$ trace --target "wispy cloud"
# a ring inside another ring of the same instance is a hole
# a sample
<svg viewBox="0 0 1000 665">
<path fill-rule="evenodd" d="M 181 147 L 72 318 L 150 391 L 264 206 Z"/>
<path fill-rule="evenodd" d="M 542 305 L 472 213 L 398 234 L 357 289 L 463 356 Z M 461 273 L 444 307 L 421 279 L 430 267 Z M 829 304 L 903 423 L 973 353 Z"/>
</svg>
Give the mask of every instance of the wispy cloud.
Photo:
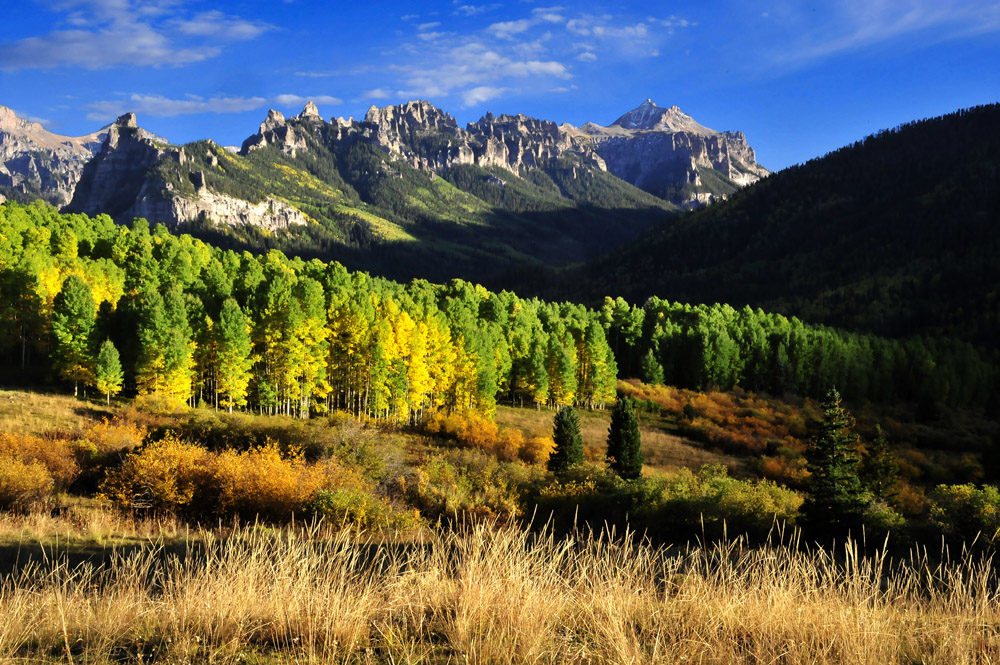
<svg viewBox="0 0 1000 665">
<path fill-rule="evenodd" d="M 911 41 L 911 48 L 974 35 L 1000 31 L 1000 4 L 990 0 L 844 0 L 831 3 L 820 12 L 808 15 L 785 7 L 764 14 L 774 32 L 784 33 L 785 38 L 774 43 L 782 44 L 782 48 L 769 47 L 774 63 L 797 67 L 845 52 L 854 51 L 909 36 L 919 36 L 919 41 Z"/>
<path fill-rule="evenodd" d="M 273 102 L 278 106 L 289 107 L 302 106 L 311 101 L 318 105 L 327 105 L 334 106 L 343 104 L 343 100 L 339 98 L 327 95 L 309 96 L 304 96 L 293 94 L 282 94 L 273 98 Z"/>
<path fill-rule="evenodd" d="M 575 67 L 584 67 L 606 56 L 655 56 L 673 31 L 695 25 L 685 19 L 671 16 L 642 18 L 607 15 L 580 14 L 561 6 L 524 8 L 500 21 L 487 22 L 477 31 L 443 32 L 435 22 L 416 25 L 410 41 L 385 54 L 392 61 L 380 70 L 387 74 L 378 87 L 379 99 L 390 98 L 381 94 L 394 89 L 393 96 L 401 99 L 424 98 L 430 99 L 457 98 L 464 107 L 476 106 L 510 95 L 533 91 L 541 93 L 555 89 L 568 89 L 566 82 L 573 79 Z M 491 5 L 459 5 L 454 12 L 467 17 L 487 12 Z"/>
<path fill-rule="evenodd" d="M 205 98 L 195 95 L 188 95 L 182 98 L 169 98 L 162 95 L 137 93 L 123 96 L 119 99 L 98 101 L 86 105 L 88 121 L 106 122 L 128 112 L 133 112 L 140 116 L 173 117 L 184 115 L 241 113 L 264 108 L 268 106 L 285 107 L 300 107 L 310 100 L 319 105 L 332 106 L 343 104 L 341 99 L 326 95 L 305 96 L 294 94 L 281 94 L 269 98 L 257 96 L 245 97 L 230 97 L 220 96 Z"/>
<path fill-rule="evenodd" d="M 60 28 L 42 35 L 0 44 L 0 70 L 45 69 L 63 66 L 99 69 L 123 66 L 178 66 L 197 62 L 218 56 L 225 42 L 254 39 L 273 27 L 268 24 L 212 11 L 187 16 L 181 2 L 149 0 L 66 0 L 53 6 L 62 16 Z"/>
<path fill-rule="evenodd" d="M 492 4 L 482 5 L 472 5 L 466 4 L 458 6 L 453 13 L 456 15 L 469 16 L 473 16 L 493 11 L 501 7 L 503 5 L 496 3 Z"/>
<path fill-rule="evenodd" d="M 480 86 L 464 91 L 461 95 L 463 106 L 470 107 L 495 99 L 510 91 L 510 89 L 506 88 L 490 86 Z"/>
<path fill-rule="evenodd" d="M 390 92 L 382 88 L 378 88 L 366 91 L 360 97 L 361 100 L 381 100 L 390 98 L 392 96 Z"/>
</svg>

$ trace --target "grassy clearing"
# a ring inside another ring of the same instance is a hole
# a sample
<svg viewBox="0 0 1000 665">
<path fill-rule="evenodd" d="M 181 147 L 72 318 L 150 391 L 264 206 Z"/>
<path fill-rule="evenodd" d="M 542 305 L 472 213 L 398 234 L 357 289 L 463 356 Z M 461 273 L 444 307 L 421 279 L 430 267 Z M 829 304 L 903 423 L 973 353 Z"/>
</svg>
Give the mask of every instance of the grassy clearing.
<svg viewBox="0 0 1000 665">
<path fill-rule="evenodd" d="M 115 410 L 98 403 L 82 401 L 71 396 L 37 392 L 0 390 L 0 432 L 13 432 L 40 435 L 56 432 L 74 432 L 82 429 L 94 421 L 112 415 Z"/>
<path fill-rule="evenodd" d="M 671 471 L 681 468 L 697 469 L 706 464 L 724 464 L 736 477 L 745 475 L 746 463 L 739 458 L 709 449 L 701 444 L 677 435 L 668 429 L 662 419 L 645 417 L 640 426 L 647 473 L 651 470 Z M 514 408 L 501 406 L 497 408 L 496 421 L 501 426 L 518 428 L 527 435 L 536 434 L 551 436 L 555 411 L 547 409 Z M 606 453 L 610 411 L 589 411 L 580 409 L 580 426 L 588 459 L 601 461 Z"/>
<path fill-rule="evenodd" d="M 833 556 L 782 545 L 751 549 L 739 541 L 681 551 L 620 540 L 534 536 L 518 530 L 481 525 L 407 544 L 370 540 L 358 533 L 322 534 L 317 530 L 238 528 L 222 540 L 193 542 L 183 554 L 173 554 L 159 541 L 112 556 L 100 565 L 69 566 L 57 553 L 9 578 L 0 589 L 0 659 L 6 661 L 119 662 L 516 663 L 987 663 L 1000 658 L 1000 612 L 996 576 L 988 562 L 969 561 L 932 566 L 918 556 L 902 563 L 860 554 L 851 543 Z"/>
</svg>

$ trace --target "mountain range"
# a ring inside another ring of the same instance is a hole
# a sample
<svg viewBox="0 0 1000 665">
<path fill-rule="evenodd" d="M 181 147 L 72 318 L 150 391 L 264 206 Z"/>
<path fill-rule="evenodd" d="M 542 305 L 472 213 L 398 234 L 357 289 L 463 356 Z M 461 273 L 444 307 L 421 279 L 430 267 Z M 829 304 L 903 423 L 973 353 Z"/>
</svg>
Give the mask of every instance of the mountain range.
<svg viewBox="0 0 1000 665">
<path fill-rule="evenodd" d="M 143 130 L 132 113 L 90 137 L 61 138 L 8 112 L 0 118 L 0 141 L 7 177 L 0 181 L 0 193 L 13 198 L 44 198 L 68 211 L 107 215 L 125 224 L 135 216 L 184 228 L 231 246 L 257 249 L 275 247 L 305 255 L 339 259 L 350 267 L 371 269 L 396 278 L 422 277 L 440 280 L 458 276 L 475 279 L 592 259 L 680 210 L 716 201 L 767 175 L 742 133 L 709 130 L 676 107 L 662 108 L 648 100 L 606 127 L 589 122 L 579 128 L 520 115 L 486 115 L 462 129 L 452 116 L 423 101 L 370 109 L 363 120 L 324 119 L 311 101 L 298 115 L 287 118 L 273 109 L 237 151 L 206 140 L 178 146 Z"/>
</svg>

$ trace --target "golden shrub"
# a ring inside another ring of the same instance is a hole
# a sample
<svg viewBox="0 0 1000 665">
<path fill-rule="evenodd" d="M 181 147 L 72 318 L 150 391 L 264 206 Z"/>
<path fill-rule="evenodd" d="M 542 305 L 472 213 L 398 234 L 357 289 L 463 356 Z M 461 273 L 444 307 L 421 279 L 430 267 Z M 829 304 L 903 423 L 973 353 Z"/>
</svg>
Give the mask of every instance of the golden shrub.
<svg viewBox="0 0 1000 665">
<path fill-rule="evenodd" d="M 283 519 L 304 511 L 330 479 L 330 469 L 325 465 L 307 464 L 300 451 L 294 451 L 284 458 L 275 442 L 269 442 L 264 446 L 241 452 L 229 450 L 219 453 L 211 463 L 211 487 L 217 494 L 217 512 L 236 514 L 249 518 Z"/>
<path fill-rule="evenodd" d="M 511 461 L 518 459 L 521 449 L 525 443 L 525 437 L 521 430 L 514 428 L 506 428 L 500 432 L 496 439 L 494 446 L 494 450 L 498 458 L 507 461 Z"/>
<path fill-rule="evenodd" d="M 38 461 L 31 460 L 25 461 L 6 454 L 0 454 L 0 507 L 7 509 L 24 509 L 43 501 L 51 496 L 55 485 L 54 481 L 45 465 Z"/>
<path fill-rule="evenodd" d="M 79 470 L 71 444 L 67 440 L 52 438 L 44 438 L 28 434 L 0 433 L 0 454 L 27 463 L 36 462 L 44 467 L 57 489 L 65 489 L 79 476 Z"/>
<path fill-rule="evenodd" d="M 100 422 L 94 424 L 82 433 L 81 440 L 91 444 L 98 454 L 114 453 L 133 449 L 139 446 L 148 434 L 148 430 L 143 425 L 118 418 L 112 420 L 105 418 Z"/>
<path fill-rule="evenodd" d="M 518 455 L 521 460 L 530 464 L 539 464 L 547 461 L 555 447 L 555 444 L 551 436 L 535 435 L 526 440 L 520 449 Z"/>
<path fill-rule="evenodd" d="M 180 440 L 169 433 L 164 438 L 128 455 L 121 466 L 108 474 L 100 487 L 100 494 L 125 508 L 148 508 L 172 510 L 186 509 L 191 506 L 202 491 L 208 475 L 208 465 L 211 455 L 208 451 L 200 447 Z"/>
</svg>

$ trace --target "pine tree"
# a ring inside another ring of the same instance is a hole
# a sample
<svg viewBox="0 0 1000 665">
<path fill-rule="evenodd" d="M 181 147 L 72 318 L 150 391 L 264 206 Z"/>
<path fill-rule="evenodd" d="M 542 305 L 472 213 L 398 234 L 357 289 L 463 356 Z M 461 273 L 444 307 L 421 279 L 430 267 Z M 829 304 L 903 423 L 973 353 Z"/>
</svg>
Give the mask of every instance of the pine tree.
<svg viewBox="0 0 1000 665">
<path fill-rule="evenodd" d="M 876 500 L 887 501 L 894 495 L 899 478 L 899 465 L 889 445 L 885 434 L 880 425 L 876 425 L 876 431 L 874 439 L 867 447 L 867 452 L 861 463 L 861 478 L 864 485 Z"/>
<path fill-rule="evenodd" d="M 64 282 L 61 290 L 53 301 L 52 328 L 57 348 L 54 356 L 61 375 L 66 379 L 74 382 L 74 396 L 77 396 L 79 382 L 91 383 L 93 374 L 93 343 L 92 336 L 96 318 L 96 306 L 90 287 L 77 275 L 70 275 Z"/>
<path fill-rule="evenodd" d="M 555 417 L 553 436 L 555 447 L 548 461 L 548 470 L 559 476 L 565 475 L 570 468 L 583 462 L 584 458 L 583 442 L 579 424 L 579 416 L 575 408 L 571 406 L 565 406 L 558 411 Z"/>
<path fill-rule="evenodd" d="M 864 491 L 858 474 L 859 464 L 857 450 L 858 436 L 851 431 L 854 424 L 853 418 L 841 405 L 841 398 L 836 389 L 831 389 L 821 405 L 824 415 L 819 436 L 806 450 L 807 469 L 810 473 L 807 497 L 803 506 L 803 511 L 807 521 L 812 527 L 823 528 L 848 527 L 859 523 L 866 504 Z"/>
<path fill-rule="evenodd" d="M 657 359 L 651 348 L 642 358 L 640 364 L 640 372 L 643 383 L 662 385 L 665 379 L 662 365 Z"/>
<path fill-rule="evenodd" d="M 625 398 L 621 398 L 617 402 L 612 412 L 607 441 L 607 457 L 609 465 L 613 471 L 623 479 L 629 480 L 641 477 L 643 454 L 641 450 L 641 438 L 638 422 L 632 406 L 632 400 Z"/>
<path fill-rule="evenodd" d="M 110 405 L 110 397 L 117 394 L 121 391 L 124 378 L 123 370 L 121 365 L 119 353 L 117 349 L 110 339 L 106 339 L 100 347 L 96 362 L 94 387 L 101 393 L 105 393 L 108 405 Z"/>
</svg>

